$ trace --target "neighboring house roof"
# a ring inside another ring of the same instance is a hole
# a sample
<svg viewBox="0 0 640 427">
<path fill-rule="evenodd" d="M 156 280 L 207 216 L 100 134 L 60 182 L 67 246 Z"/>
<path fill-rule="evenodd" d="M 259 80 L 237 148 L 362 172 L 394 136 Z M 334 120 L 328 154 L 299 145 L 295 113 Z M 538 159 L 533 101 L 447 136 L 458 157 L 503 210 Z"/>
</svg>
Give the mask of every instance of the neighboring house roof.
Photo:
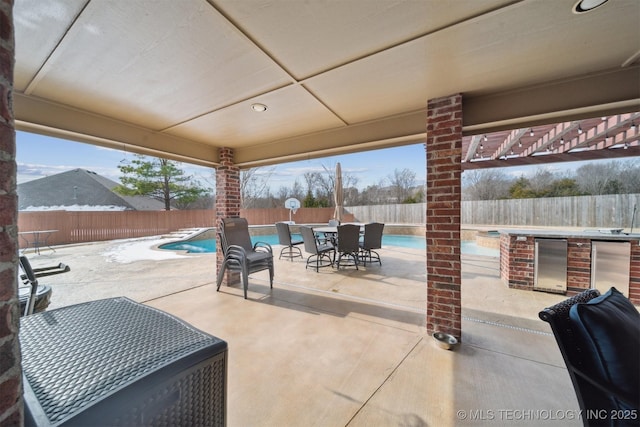
<svg viewBox="0 0 640 427">
<path fill-rule="evenodd" d="M 125 196 L 115 193 L 113 189 L 118 183 L 88 170 L 80 169 L 76 169 L 23 183 L 17 186 L 18 194 L 19 210 L 48 210 L 52 209 L 67 210 L 164 210 L 164 204 L 157 200 L 142 196 Z"/>
</svg>

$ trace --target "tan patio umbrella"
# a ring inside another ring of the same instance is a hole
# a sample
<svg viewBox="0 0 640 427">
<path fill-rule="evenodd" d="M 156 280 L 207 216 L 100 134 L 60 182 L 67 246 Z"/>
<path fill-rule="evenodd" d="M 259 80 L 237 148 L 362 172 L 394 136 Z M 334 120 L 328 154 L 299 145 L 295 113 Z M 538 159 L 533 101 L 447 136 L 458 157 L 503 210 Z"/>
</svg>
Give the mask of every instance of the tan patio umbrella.
<svg viewBox="0 0 640 427">
<path fill-rule="evenodd" d="M 343 198 L 342 176 L 340 163 L 338 162 L 336 165 L 335 182 L 334 195 L 335 207 L 334 218 L 342 223 Z"/>
</svg>

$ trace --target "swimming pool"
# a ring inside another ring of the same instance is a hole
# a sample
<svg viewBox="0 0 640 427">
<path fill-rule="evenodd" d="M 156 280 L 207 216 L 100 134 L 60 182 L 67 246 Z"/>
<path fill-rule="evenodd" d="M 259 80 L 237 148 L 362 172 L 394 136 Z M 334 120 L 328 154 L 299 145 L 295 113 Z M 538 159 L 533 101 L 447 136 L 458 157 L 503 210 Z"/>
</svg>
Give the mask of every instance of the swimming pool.
<svg viewBox="0 0 640 427">
<path fill-rule="evenodd" d="M 216 251 L 216 244 L 215 239 L 206 239 L 204 240 L 182 241 L 164 244 L 159 246 L 159 249 L 188 251 L 186 253 L 210 253 Z M 383 235 L 382 242 L 383 246 L 394 246 L 417 249 L 426 249 L 426 244 L 425 240 L 422 236 L 402 235 Z M 473 241 L 461 241 L 461 248 L 462 254 L 490 256 L 495 257 L 499 257 L 499 250 L 496 249 L 479 246 Z M 275 245 L 279 244 L 278 235 L 263 235 L 251 237 L 253 242 L 260 241 Z M 292 239 L 296 240 L 301 239 L 301 235 L 292 234 Z"/>
</svg>

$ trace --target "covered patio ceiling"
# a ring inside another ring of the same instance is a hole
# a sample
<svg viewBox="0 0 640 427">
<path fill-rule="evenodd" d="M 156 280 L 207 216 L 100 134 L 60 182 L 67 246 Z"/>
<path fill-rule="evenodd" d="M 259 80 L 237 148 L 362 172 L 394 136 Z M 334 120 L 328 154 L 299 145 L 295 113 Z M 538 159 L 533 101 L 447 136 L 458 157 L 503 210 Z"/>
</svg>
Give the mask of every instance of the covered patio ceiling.
<svg viewBox="0 0 640 427">
<path fill-rule="evenodd" d="M 219 147 L 234 148 L 236 164 L 242 168 L 425 142 L 427 100 L 458 93 L 463 94 L 464 120 L 463 168 L 470 168 L 639 154 L 637 145 L 640 104 L 640 3 L 636 0 L 611 0 L 591 12 L 574 14 L 575 0 L 348 0 L 339 2 L 272 0 L 15 0 L 14 13 L 16 56 L 13 99 L 17 129 L 216 167 Z M 267 107 L 262 113 L 253 110 L 255 103 Z"/>
</svg>

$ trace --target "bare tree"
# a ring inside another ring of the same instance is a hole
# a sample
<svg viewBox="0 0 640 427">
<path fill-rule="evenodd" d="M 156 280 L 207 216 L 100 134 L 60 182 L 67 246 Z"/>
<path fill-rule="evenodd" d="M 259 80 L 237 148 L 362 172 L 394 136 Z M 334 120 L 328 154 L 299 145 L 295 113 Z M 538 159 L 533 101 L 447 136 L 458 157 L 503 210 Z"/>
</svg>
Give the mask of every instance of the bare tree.
<svg viewBox="0 0 640 427">
<path fill-rule="evenodd" d="M 290 193 L 291 195 L 291 190 L 290 188 L 285 186 L 281 186 L 278 190 L 276 197 L 281 200 L 286 200 L 289 196 Z"/>
<path fill-rule="evenodd" d="M 241 171 L 240 182 L 240 188 L 242 204 L 243 208 L 251 208 L 255 206 L 259 199 L 267 197 L 269 194 L 268 182 L 275 170 L 275 166 L 271 168 L 253 168 Z"/>
<path fill-rule="evenodd" d="M 465 171 L 463 174 L 463 200 L 495 200 L 509 197 L 509 188 L 512 184 L 512 180 L 505 173 L 498 169 L 484 169 L 480 170 Z"/>
<path fill-rule="evenodd" d="M 376 184 L 366 187 L 360 194 L 359 205 L 366 205 L 373 204 L 371 205 L 388 203 L 389 201 L 390 195 L 388 187 L 385 184 L 385 180 L 383 179 Z"/>
<path fill-rule="evenodd" d="M 554 183 L 558 178 L 554 174 L 554 173 L 547 168 L 538 168 L 533 176 L 529 181 L 531 189 L 535 192 L 540 194 L 544 193 L 544 191 L 552 188 Z"/>
<path fill-rule="evenodd" d="M 619 162 L 618 168 L 619 174 L 619 180 L 621 184 L 623 192 L 632 194 L 635 193 L 640 193 L 640 166 L 638 160 L 629 160 L 627 161 Z"/>
<path fill-rule="evenodd" d="M 356 203 L 358 199 L 359 192 L 357 186 L 359 180 L 356 176 L 349 174 L 344 175 L 343 183 L 344 205 L 352 205 Z"/>
<path fill-rule="evenodd" d="M 336 178 L 336 166 L 335 162 L 332 166 L 322 165 L 324 171 L 324 175 L 320 176 L 316 184 L 321 190 L 321 194 L 326 196 L 331 200 L 331 204 L 334 205 L 334 197 Z M 347 169 L 343 168 L 342 171 L 342 183 L 344 198 L 344 204 L 347 205 L 355 201 L 354 196 L 354 189 L 358 182 L 358 178 L 349 173 Z"/>
<path fill-rule="evenodd" d="M 317 173 L 315 172 L 305 172 L 303 175 L 304 181 L 305 179 L 306 189 L 305 193 L 315 194 L 314 193 L 315 188 L 315 184 L 317 177 Z"/>
<path fill-rule="evenodd" d="M 409 169 L 405 168 L 401 170 L 395 169 L 393 174 L 388 176 L 388 179 L 390 183 L 392 194 L 395 199 L 395 203 L 402 203 L 411 197 L 412 188 L 415 187 L 415 173 Z"/>
<path fill-rule="evenodd" d="M 208 194 L 200 197 L 193 202 L 185 203 L 176 203 L 176 207 L 181 210 L 194 209 L 213 209 L 215 206 L 215 196 L 211 195 L 212 194 Z"/>
<path fill-rule="evenodd" d="M 605 163 L 589 163 L 582 166 L 576 170 L 576 181 L 581 191 L 587 194 L 596 195 L 618 193 L 620 192 L 619 187 L 622 185 L 619 179 L 618 162 L 607 162 Z"/>
<path fill-rule="evenodd" d="M 303 177 L 306 185 L 306 189 L 302 198 L 308 198 L 310 195 L 322 205 L 332 206 L 335 204 L 334 199 L 335 184 L 336 180 L 335 165 L 330 166 L 323 164 L 322 171 L 308 172 L 304 173 Z M 345 197 L 345 204 L 349 204 L 355 202 L 354 192 L 346 190 L 357 185 L 359 179 L 344 169 L 342 171 L 342 181 Z M 292 194 L 299 195 L 302 193 L 302 186 L 296 181 L 292 190 Z M 354 191 L 357 195 L 357 190 Z"/>
<path fill-rule="evenodd" d="M 292 197 L 297 199 L 300 200 L 304 197 L 304 190 L 298 179 L 296 179 L 293 184 L 290 193 L 288 197 Z"/>
<path fill-rule="evenodd" d="M 285 186 L 281 186 L 278 190 L 277 197 L 278 201 L 284 203 L 285 200 L 289 198 L 295 198 L 301 201 L 305 196 L 305 192 L 303 188 L 298 179 L 296 179 L 293 184 L 289 187 Z"/>
<path fill-rule="evenodd" d="M 321 173 L 317 173 L 316 178 L 315 187 L 316 185 L 316 193 L 319 198 L 325 198 L 330 201 L 330 203 L 333 207 L 334 203 L 334 197 L 333 197 L 335 186 L 336 177 L 335 170 L 335 164 L 332 170 L 324 164 L 322 164 L 323 172 Z"/>
</svg>

